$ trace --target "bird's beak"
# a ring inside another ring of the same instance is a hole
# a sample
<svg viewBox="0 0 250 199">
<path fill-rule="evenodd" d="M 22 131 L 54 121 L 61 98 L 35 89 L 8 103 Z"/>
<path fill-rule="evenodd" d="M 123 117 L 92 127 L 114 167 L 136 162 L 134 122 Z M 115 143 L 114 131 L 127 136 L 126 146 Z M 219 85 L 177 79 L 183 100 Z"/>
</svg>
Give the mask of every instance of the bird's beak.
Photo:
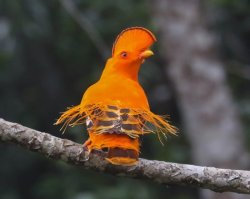
<svg viewBox="0 0 250 199">
<path fill-rule="evenodd" d="M 140 54 L 140 58 L 143 59 L 147 58 L 155 54 L 150 50 L 146 50 L 144 51 Z"/>
</svg>

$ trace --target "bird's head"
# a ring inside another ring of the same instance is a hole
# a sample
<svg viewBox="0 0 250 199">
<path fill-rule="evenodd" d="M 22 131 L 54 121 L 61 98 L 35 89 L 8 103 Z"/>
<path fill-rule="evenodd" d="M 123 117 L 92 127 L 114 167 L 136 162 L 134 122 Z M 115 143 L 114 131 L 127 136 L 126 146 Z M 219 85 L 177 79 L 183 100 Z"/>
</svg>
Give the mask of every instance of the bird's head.
<svg viewBox="0 0 250 199">
<path fill-rule="evenodd" d="M 112 53 L 112 57 L 108 61 L 105 67 L 104 73 L 119 73 L 129 77 L 133 79 L 137 80 L 138 74 L 140 67 L 144 60 L 154 54 L 149 48 L 156 40 L 155 36 L 148 30 L 144 28 L 140 27 L 132 27 L 124 30 L 118 35 L 113 45 Z"/>
</svg>

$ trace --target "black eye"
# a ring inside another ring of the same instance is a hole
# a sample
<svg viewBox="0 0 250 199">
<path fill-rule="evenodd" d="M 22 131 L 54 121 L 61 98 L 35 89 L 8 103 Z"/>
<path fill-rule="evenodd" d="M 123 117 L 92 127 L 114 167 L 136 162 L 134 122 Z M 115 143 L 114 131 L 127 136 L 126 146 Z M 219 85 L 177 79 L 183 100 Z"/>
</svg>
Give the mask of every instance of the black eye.
<svg viewBox="0 0 250 199">
<path fill-rule="evenodd" d="M 121 52 L 120 56 L 123 58 L 127 58 L 128 54 L 127 52 Z"/>
</svg>

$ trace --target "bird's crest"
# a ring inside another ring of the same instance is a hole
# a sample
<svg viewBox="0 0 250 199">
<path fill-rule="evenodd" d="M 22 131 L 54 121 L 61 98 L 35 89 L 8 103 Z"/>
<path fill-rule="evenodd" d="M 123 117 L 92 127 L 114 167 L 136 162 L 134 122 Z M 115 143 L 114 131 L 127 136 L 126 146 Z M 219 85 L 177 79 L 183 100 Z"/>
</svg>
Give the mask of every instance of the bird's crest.
<svg viewBox="0 0 250 199">
<path fill-rule="evenodd" d="M 114 56 L 122 51 L 126 50 L 128 51 L 137 49 L 140 50 L 145 50 L 149 48 L 155 41 L 156 43 L 156 38 L 153 33 L 146 29 L 142 27 L 132 27 L 124 30 L 118 35 L 113 45 L 112 52 L 112 56 Z"/>
</svg>

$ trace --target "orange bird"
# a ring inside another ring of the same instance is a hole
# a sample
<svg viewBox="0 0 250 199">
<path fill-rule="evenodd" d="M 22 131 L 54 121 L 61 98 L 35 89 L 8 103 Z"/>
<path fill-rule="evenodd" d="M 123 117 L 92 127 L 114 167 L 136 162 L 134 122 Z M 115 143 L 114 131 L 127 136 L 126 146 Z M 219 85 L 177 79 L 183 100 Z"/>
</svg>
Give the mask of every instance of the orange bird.
<svg viewBox="0 0 250 199">
<path fill-rule="evenodd" d="M 122 31 L 118 36 L 113 44 L 112 55 L 108 60 L 101 76 L 100 80 L 88 88 L 84 94 L 80 104 L 76 106 L 68 108 L 60 117 L 55 124 L 65 123 L 62 128 L 66 128 L 68 125 L 73 126 L 85 123 L 87 127 L 89 138 L 84 144 L 90 152 L 93 150 L 102 150 L 106 156 L 106 160 L 115 165 L 133 165 L 138 162 L 140 142 L 139 144 L 139 137 L 148 133 L 157 133 L 158 135 L 175 134 L 177 129 L 171 125 L 162 117 L 151 112 L 146 95 L 138 80 L 138 73 L 141 65 L 145 59 L 153 55 L 153 52 L 148 48 L 157 40 L 152 32 L 142 27 L 132 27 Z"/>
</svg>

